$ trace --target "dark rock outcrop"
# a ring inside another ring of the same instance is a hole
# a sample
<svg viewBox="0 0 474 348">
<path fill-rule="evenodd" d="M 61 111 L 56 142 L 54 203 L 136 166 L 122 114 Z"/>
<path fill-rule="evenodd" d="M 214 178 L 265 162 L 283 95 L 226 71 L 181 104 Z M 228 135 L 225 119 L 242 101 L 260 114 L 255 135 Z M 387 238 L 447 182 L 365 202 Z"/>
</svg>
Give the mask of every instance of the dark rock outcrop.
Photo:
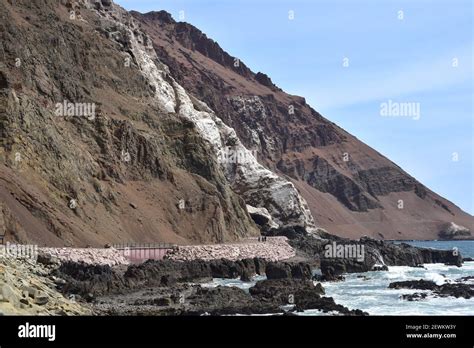
<svg viewBox="0 0 474 348">
<path fill-rule="evenodd" d="M 317 309 L 322 311 L 326 313 L 329 312 L 334 312 L 338 313 L 342 315 L 351 316 L 367 316 L 368 313 L 358 309 L 354 310 L 351 310 L 344 306 L 335 303 L 334 299 L 331 297 L 321 297 L 309 296 L 307 297 L 300 297 L 296 298 L 296 302 L 295 311 L 299 312 L 310 309 Z"/>
<path fill-rule="evenodd" d="M 183 314 L 190 315 L 201 315 L 205 313 L 212 315 L 249 314 L 261 314 L 282 313 L 281 308 L 273 303 L 265 302 L 259 300 L 251 296 L 243 290 L 235 287 L 224 287 L 220 286 L 212 289 L 206 288 L 198 288 L 194 294 L 186 298 L 188 305 L 193 308 L 185 311 Z"/>
<path fill-rule="evenodd" d="M 415 247 L 405 243 L 395 244 L 397 243 L 378 241 L 368 237 L 364 237 L 359 240 L 368 248 L 372 248 L 378 251 L 385 264 L 389 265 L 398 265 L 415 266 L 426 263 L 442 263 L 450 265 L 462 266 L 462 254 L 457 250 L 443 250 Z"/>
<path fill-rule="evenodd" d="M 340 276 L 345 273 L 353 273 L 366 272 L 371 270 L 371 267 L 366 263 L 360 263 L 356 261 L 352 260 L 338 259 L 321 259 L 321 272 L 324 277 L 323 279 L 328 281 L 331 280 L 340 280 Z"/>
<path fill-rule="evenodd" d="M 280 305 L 294 304 L 294 300 L 300 296 L 304 297 L 311 296 L 318 296 L 324 294 L 324 289 L 319 283 L 315 286 L 312 281 L 308 280 L 292 279 L 271 279 L 257 282 L 255 286 L 249 289 L 251 295 L 264 301 L 270 302 L 274 302 Z"/>
<path fill-rule="evenodd" d="M 161 260 L 149 260 L 142 264 L 129 266 L 124 275 L 125 279 L 132 280 L 136 283 L 141 283 L 146 286 L 163 285 L 163 279 L 173 279 L 177 282 L 199 282 L 215 278 L 225 278 L 232 279 L 242 277 L 252 277 L 257 274 L 263 274 L 264 270 L 265 260 L 257 258 L 253 259 L 248 259 L 233 261 L 222 259 L 209 261 L 197 260 L 182 262 L 183 261 Z"/>
<path fill-rule="evenodd" d="M 121 291 L 128 288 L 133 287 L 121 274 L 109 266 L 97 265 L 90 265 L 82 263 L 69 262 L 65 262 L 52 274 L 67 281 L 64 284 L 60 286 L 60 291 L 66 294 L 72 294 L 92 298 L 98 296 Z"/>
<path fill-rule="evenodd" d="M 141 290 L 108 296 L 103 296 L 94 301 L 94 308 L 99 314 L 112 315 L 171 315 L 175 316 L 188 315 L 202 315 L 265 314 L 282 313 L 282 309 L 274 303 L 264 302 L 251 296 L 243 290 L 236 287 L 227 287 L 219 286 L 215 288 L 204 288 L 198 285 L 178 284 L 170 287 L 160 287 L 146 288 Z"/>
<path fill-rule="evenodd" d="M 452 296 L 452 297 L 469 299 L 474 296 L 474 284 L 447 283 L 438 285 L 431 281 L 421 279 L 417 280 L 394 282 L 390 283 L 389 286 L 390 289 L 411 289 L 428 290 L 432 291 L 433 295 L 437 297 L 447 297 Z M 404 295 L 404 298 L 408 300 L 413 300 L 424 299 L 427 295 L 423 293 L 414 293 L 416 294 Z"/>
<path fill-rule="evenodd" d="M 376 240 L 369 237 L 363 237 L 355 241 L 335 236 L 322 232 L 320 234 L 321 238 L 314 238 L 313 236 L 301 234 L 295 236 L 289 240 L 289 244 L 295 248 L 305 257 L 319 259 L 322 276 L 321 280 L 340 280 L 343 273 L 351 273 L 373 271 L 381 271 L 388 270 L 388 266 L 403 266 L 420 267 L 420 265 L 427 263 L 443 263 L 449 265 L 455 265 L 461 268 L 463 260 L 461 253 L 457 249 L 451 250 L 441 250 L 415 247 L 405 243 L 398 243 Z M 363 252 L 363 259 L 342 257 L 327 257 L 326 252 L 327 247 L 344 246 L 348 245 L 353 248 L 358 245 L 364 249 L 358 249 Z"/>
<path fill-rule="evenodd" d="M 433 290 L 437 288 L 437 284 L 432 281 L 430 281 L 421 279 L 419 280 L 401 281 L 397 282 L 393 282 L 389 284 L 389 288 L 394 289 L 412 289 L 429 290 Z"/>
<path fill-rule="evenodd" d="M 344 307 L 336 304 L 332 298 L 321 297 L 325 293 L 321 284 L 315 285 L 309 278 L 311 274 L 309 266 L 303 263 L 270 263 L 266 266 L 270 274 L 274 273 L 285 278 L 261 280 L 247 292 L 239 288 L 231 287 L 204 288 L 198 285 L 189 285 L 188 283 L 206 280 L 213 276 L 228 277 L 233 278 L 241 271 L 240 277 L 248 280 L 257 269 L 262 271 L 261 259 L 251 259 L 235 262 L 226 260 L 181 262 L 168 260 L 160 261 L 148 261 L 139 265 L 131 265 L 125 270 L 108 266 L 97 266 L 71 262 L 65 262 L 53 273 L 65 281 L 57 285 L 64 294 L 74 294 L 77 300 L 91 302 L 100 313 L 119 315 L 196 315 L 209 314 L 213 315 L 236 314 L 260 314 L 283 313 L 282 306 L 293 305 L 296 310 L 317 309 L 326 312 L 334 312 L 344 315 L 366 315 L 360 311 L 351 311 Z"/>
<path fill-rule="evenodd" d="M 295 263 L 279 262 L 277 263 L 273 262 L 269 262 L 266 267 L 265 273 L 268 279 L 311 279 L 312 275 L 311 268 L 309 264 L 303 262 Z"/>
<path fill-rule="evenodd" d="M 185 282 L 200 282 L 209 280 L 213 278 L 227 278 L 232 279 L 240 277 L 248 281 L 256 274 L 264 274 L 266 264 L 264 260 L 257 258 L 234 261 L 230 261 L 225 259 L 209 261 L 195 260 L 186 262 L 167 260 L 150 260 L 138 265 L 131 265 L 124 271 L 108 266 L 90 265 L 82 263 L 65 262 L 55 271 L 55 275 L 68 281 L 61 289 L 64 293 L 72 293 L 82 295 L 91 294 L 95 296 L 146 287 L 166 287 Z"/>
<path fill-rule="evenodd" d="M 323 297 L 325 292 L 321 284 L 314 285 L 312 281 L 295 279 L 272 279 L 257 282 L 255 286 L 249 289 L 250 294 L 254 297 L 265 303 L 272 303 L 279 306 L 288 305 L 294 305 L 294 310 L 300 312 L 309 309 L 316 309 L 325 312 L 333 312 L 344 315 L 369 315 L 361 310 L 351 310 L 341 305 L 336 304 L 332 297 Z"/>
</svg>

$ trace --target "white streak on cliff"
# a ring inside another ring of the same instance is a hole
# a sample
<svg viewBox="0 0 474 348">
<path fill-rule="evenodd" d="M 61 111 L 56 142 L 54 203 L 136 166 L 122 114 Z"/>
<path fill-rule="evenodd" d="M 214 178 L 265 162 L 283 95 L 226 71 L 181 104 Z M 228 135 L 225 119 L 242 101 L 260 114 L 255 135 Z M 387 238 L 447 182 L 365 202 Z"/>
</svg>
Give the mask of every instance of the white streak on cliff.
<svg viewBox="0 0 474 348">
<path fill-rule="evenodd" d="M 241 163 L 221 163 L 222 168 L 233 190 L 242 196 L 248 205 L 266 208 L 279 226 L 288 226 L 295 225 L 304 226 L 310 232 L 316 231 L 314 221 L 305 201 L 292 183 L 280 177 L 260 164 L 250 151 L 242 144 L 235 131 L 223 123 L 205 103 L 190 97 L 186 90 L 170 76 L 168 67 L 159 61 L 155 52 L 150 44 L 151 40 L 147 35 L 140 31 L 133 18 L 122 7 L 112 4 L 112 11 L 97 11 L 90 7 L 94 11 L 109 21 L 124 29 L 131 46 L 131 50 L 142 74 L 155 89 L 155 99 L 167 112 L 175 112 L 193 122 L 201 136 L 211 144 L 216 155 L 226 148 L 245 154 L 246 161 Z"/>
</svg>

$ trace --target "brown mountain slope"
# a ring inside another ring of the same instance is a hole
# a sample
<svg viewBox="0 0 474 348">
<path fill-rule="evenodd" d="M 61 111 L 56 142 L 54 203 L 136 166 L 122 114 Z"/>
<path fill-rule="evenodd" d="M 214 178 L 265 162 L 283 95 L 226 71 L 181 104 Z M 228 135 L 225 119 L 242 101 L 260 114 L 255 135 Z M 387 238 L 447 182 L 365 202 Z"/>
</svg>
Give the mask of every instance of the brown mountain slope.
<svg viewBox="0 0 474 348">
<path fill-rule="evenodd" d="M 241 62 L 232 57 L 192 25 L 174 21 L 168 13 L 162 11 L 143 14 L 132 12 L 133 16 L 141 22 L 144 30 L 151 36 L 157 56 L 170 68 L 171 73 L 186 89 L 205 102 L 230 126 L 235 129 L 247 148 L 257 149 L 261 163 L 292 180 L 306 199 L 318 226 L 326 228 L 329 232 L 343 236 L 354 237 L 365 235 L 389 239 L 437 239 L 439 232 L 446 223 L 454 222 L 474 230 L 474 218 L 447 200 L 427 188 L 386 158 L 313 110 L 303 98 L 287 94 L 272 83 L 269 77 L 261 73 L 255 74 Z"/>
<path fill-rule="evenodd" d="M 6 240 L 53 245 L 95 246 L 120 242 L 149 242 L 200 243 L 231 241 L 258 234 L 258 230 L 248 214 L 243 200 L 231 190 L 208 143 L 200 136 L 194 124 L 174 113 L 165 111 L 155 99 L 156 87 L 149 84 L 137 63 L 137 56 L 129 51 L 133 40 L 142 40 L 135 45 L 145 45 L 147 39 L 131 21 L 131 16 L 119 9 L 110 16 L 105 8 L 99 16 L 88 2 L 41 0 L 36 1 L 24 0 L 14 1 L 0 0 L 0 235 L 6 234 Z M 56 103 L 93 103 L 97 108 L 93 118 L 76 113 L 72 115 L 58 115 Z"/>
</svg>

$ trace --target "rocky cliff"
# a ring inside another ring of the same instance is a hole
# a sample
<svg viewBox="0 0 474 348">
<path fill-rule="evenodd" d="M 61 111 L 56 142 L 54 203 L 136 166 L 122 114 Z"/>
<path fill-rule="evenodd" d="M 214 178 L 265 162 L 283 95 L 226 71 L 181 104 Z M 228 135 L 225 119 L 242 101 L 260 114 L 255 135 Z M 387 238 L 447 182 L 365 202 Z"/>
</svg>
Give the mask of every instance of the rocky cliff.
<svg viewBox="0 0 474 348">
<path fill-rule="evenodd" d="M 473 218 L 446 200 L 432 192 L 387 159 L 323 117 L 307 105 L 304 98 L 288 95 L 276 86 L 266 74 L 253 72 L 243 63 L 227 53 L 192 25 L 175 22 L 167 12 L 130 13 L 108 0 L 54 1 L 0 0 L 0 133 L 0 234 L 11 240 L 51 245 L 100 245 L 119 242 L 142 242 L 207 243 L 230 242 L 259 234 L 258 230 L 247 209 L 264 211 L 272 217 L 272 226 L 293 227 L 316 233 L 321 226 L 333 233 L 354 237 L 366 234 L 381 238 L 435 238 L 440 228 L 452 222 L 472 230 Z M 404 209 L 398 208 L 401 199 Z"/>
<path fill-rule="evenodd" d="M 179 243 L 197 243 L 233 241 L 258 234 L 258 229 L 247 212 L 246 204 L 266 207 L 281 226 L 298 225 L 312 231 L 317 230 L 307 205 L 292 183 L 265 168 L 241 142 L 234 129 L 226 125 L 215 112 L 180 85 L 167 67 L 157 56 L 149 37 L 129 13 L 115 4 L 105 1 L 61 1 L 37 1 L 1 2 L 2 28 L 2 64 L 0 72 L 2 137 L 0 190 L 3 231 L 8 239 L 24 242 L 31 241 L 42 244 L 93 245 L 122 241 L 165 241 Z M 229 160 L 228 153 L 236 153 L 242 161 Z"/>
<path fill-rule="evenodd" d="M 473 217 L 430 190 L 379 153 L 322 116 L 308 105 L 304 98 L 287 94 L 275 85 L 268 76 L 261 72 L 254 73 L 239 59 L 228 54 L 215 42 L 198 29 L 187 23 L 177 22 L 165 11 L 145 13 L 132 12 L 134 17 L 141 22 L 145 31 L 150 35 L 157 55 L 170 69 L 172 75 L 189 91 L 203 101 L 220 116 L 225 123 L 235 129 L 243 144 L 257 153 L 258 160 L 277 174 L 292 181 L 306 201 L 317 225 L 335 234 L 354 238 L 364 235 L 385 239 L 437 239 L 447 223 L 454 222 L 472 231 L 474 227 Z"/>
<path fill-rule="evenodd" d="M 133 26 L 133 20 L 122 10 L 103 17 L 88 3 L 64 2 L 57 6 L 57 1 L 14 2 L 2 1 L 0 5 L 2 19 L 1 42 L 3 62 L 1 71 L 2 141 L 0 171 L 1 212 L 7 239 L 51 245 L 100 245 L 116 241 L 221 242 L 259 233 L 246 211 L 245 202 L 232 191 L 208 142 L 201 135 L 198 126 L 162 102 L 167 95 L 147 74 L 155 63 L 142 54 L 147 38 Z M 74 104 L 87 103 L 95 106 L 95 115 L 57 114 L 57 104 L 65 102 Z"/>
</svg>

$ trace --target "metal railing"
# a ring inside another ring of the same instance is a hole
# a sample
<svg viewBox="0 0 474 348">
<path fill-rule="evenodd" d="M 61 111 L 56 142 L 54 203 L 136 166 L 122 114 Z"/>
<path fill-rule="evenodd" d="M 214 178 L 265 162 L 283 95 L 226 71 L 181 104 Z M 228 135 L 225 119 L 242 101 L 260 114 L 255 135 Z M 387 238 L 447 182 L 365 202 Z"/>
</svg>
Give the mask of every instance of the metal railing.
<svg viewBox="0 0 474 348">
<path fill-rule="evenodd" d="M 116 249 L 128 260 L 133 263 L 140 263 L 146 260 L 162 260 L 169 251 L 173 250 L 176 246 L 175 244 L 165 243 L 124 243 L 120 244 L 115 244 L 111 246 Z"/>
<path fill-rule="evenodd" d="M 166 243 L 119 243 L 121 244 L 116 244 L 110 245 L 114 248 L 119 250 L 128 249 L 172 249 L 177 246 L 176 244 Z"/>
</svg>

